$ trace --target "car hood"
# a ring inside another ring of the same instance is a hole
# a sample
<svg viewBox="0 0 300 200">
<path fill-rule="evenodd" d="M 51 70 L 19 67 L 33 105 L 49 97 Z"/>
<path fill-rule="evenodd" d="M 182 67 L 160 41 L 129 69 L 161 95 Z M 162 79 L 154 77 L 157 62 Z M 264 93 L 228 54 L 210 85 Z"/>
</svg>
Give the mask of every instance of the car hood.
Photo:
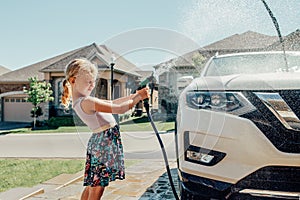
<svg viewBox="0 0 300 200">
<path fill-rule="evenodd" d="M 194 79 L 192 83 L 185 89 L 190 90 L 275 90 L 300 89 L 300 73 L 283 72 L 281 73 L 254 74 L 240 74 L 227 76 L 209 77 L 201 77 Z"/>
</svg>

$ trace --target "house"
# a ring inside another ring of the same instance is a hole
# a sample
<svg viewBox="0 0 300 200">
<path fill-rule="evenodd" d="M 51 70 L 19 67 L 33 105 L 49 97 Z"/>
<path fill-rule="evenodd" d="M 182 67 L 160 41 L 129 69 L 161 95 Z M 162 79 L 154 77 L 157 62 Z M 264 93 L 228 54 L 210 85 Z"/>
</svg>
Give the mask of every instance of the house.
<svg viewBox="0 0 300 200">
<path fill-rule="evenodd" d="M 94 94 L 95 96 L 106 99 L 111 99 L 111 61 L 112 53 L 116 57 L 113 76 L 113 88 L 114 86 L 113 98 L 116 98 L 128 95 L 135 89 L 138 81 L 145 77 L 136 71 L 140 70 L 133 64 L 108 48 L 104 45 L 98 45 L 94 43 L 93 44 L 76 49 L 34 64 L 0 75 L 0 121 L 31 122 L 30 111 L 32 107 L 31 103 L 26 102 L 26 94 L 24 94 L 23 89 L 29 87 L 28 77 L 37 77 L 39 81 L 46 81 L 51 83 L 53 92 L 54 101 L 43 105 L 43 115 L 40 119 L 48 119 L 53 116 L 59 116 L 70 115 L 71 113 L 66 112 L 61 105 L 62 85 L 64 78 L 64 68 L 73 58 L 86 58 L 96 65 L 99 69 L 98 80 L 95 87 Z"/>
<path fill-rule="evenodd" d="M 270 36 L 251 31 L 248 31 L 241 34 L 235 34 L 221 40 L 208 45 L 200 49 L 193 51 L 181 56 L 167 61 L 154 66 L 157 75 L 159 73 L 158 82 L 159 82 L 158 95 L 159 102 L 158 103 L 160 112 L 172 115 L 176 114 L 177 108 L 177 100 L 180 93 L 184 86 L 180 81 L 184 81 L 187 85 L 189 81 L 185 77 L 195 77 L 199 76 L 207 59 L 216 54 L 222 54 L 253 51 L 282 50 L 282 46 L 277 36 Z M 300 50 L 300 30 L 296 30 L 296 31 L 282 38 L 286 50 Z"/>
<path fill-rule="evenodd" d="M 271 45 L 266 48 L 268 50 L 275 50 L 280 51 L 284 47 L 285 50 L 288 51 L 299 51 L 300 49 L 300 31 L 298 28 L 297 30 L 291 33 L 284 37 L 283 41 L 281 44 L 280 41 L 277 41 Z"/>
<path fill-rule="evenodd" d="M 0 66 L 0 75 L 4 74 L 11 71 L 12 70 L 10 70 L 3 66 Z"/>
</svg>

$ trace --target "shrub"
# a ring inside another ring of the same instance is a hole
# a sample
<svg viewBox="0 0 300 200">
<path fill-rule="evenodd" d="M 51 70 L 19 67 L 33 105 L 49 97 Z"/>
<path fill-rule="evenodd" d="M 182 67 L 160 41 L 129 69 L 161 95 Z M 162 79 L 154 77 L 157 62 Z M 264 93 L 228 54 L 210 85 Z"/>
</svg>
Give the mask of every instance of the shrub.
<svg viewBox="0 0 300 200">
<path fill-rule="evenodd" d="M 64 116 L 62 117 L 51 117 L 48 121 L 48 126 L 51 127 L 69 126 L 74 126 L 75 124 L 74 125 L 74 120 L 72 116 Z"/>
</svg>

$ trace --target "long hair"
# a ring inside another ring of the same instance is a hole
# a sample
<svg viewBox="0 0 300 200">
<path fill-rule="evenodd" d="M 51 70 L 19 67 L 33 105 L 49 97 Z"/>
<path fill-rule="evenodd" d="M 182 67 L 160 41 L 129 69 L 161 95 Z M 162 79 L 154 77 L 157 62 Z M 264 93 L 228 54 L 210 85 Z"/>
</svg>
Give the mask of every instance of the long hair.
<svg viewBox="0 0 300 200">
<path fill-rule="evenodd" d="M 63 82 L 63 94 L 61 99 L 62 105 L 66 108 L 64 109 L 68 109 L 70 104 L 70 100 L 72 96 L 72 88 L 70 82 L 69 83 L 70 78 L 75 77 L 81 72 L 84 71 L 90 73 L 93 77 L 97 77 L 98 71 L 98 70 L 94 64 L 93 64 L 88 60 L 84 58 L 78 58 L 80 59 L 75 59 L 68 63 L 65 69 L 65 79 Z"/>
</svg>

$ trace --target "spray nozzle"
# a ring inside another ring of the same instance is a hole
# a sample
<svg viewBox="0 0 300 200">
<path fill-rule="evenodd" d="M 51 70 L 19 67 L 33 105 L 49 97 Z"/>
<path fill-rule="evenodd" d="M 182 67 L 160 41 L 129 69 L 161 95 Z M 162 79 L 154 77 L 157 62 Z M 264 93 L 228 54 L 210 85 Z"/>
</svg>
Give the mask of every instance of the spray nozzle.
<svg viewBox="0 0 300 200">
<path fill-rule="evenodd" d="M 147 78 L 142 81 L 141 82 L 139 85 L 138 90 L 139 90 L 146 87 L 147 85 L 150 81 L 150 80 L 151 79 Z M 148 98 L 143 100 L 144 106 L 146 110 L 149 110 L 149 99 Z"/>
<path fill-rule="evenodd" d="M 138 89 L 141 89 L 147 86 L 147 84 L 151 81 L 149 80 L 151 79 L 147 78 L 142 81 L 141 82 L 139 85 Z"/>
</svg>

